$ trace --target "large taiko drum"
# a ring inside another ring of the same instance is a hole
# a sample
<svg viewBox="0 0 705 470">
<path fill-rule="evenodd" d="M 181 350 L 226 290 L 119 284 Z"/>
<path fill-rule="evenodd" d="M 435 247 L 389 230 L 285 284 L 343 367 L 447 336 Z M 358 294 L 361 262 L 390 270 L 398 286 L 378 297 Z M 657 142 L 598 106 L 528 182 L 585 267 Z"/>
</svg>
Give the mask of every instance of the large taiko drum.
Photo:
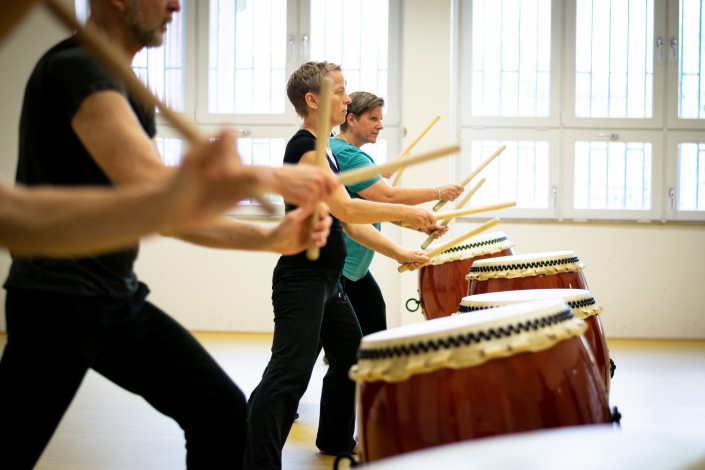
<svg viewBox="0 0 705 470">
<path fill-rule="evenodd" d="M 426 448 L 466 440 L 540 429 L 589 424 L 608 423 L 612 420 L 602 382 L 587 350 L 580 338 L 586 326 L 582 320 L 574 318 L 571 309 L 560 298 L 512 305 L 479 312 L 475 315 L 458 315 L 400 327 L 363 337 L 356 366 L 351 369 L 350 377 L 358 383 L 358 430 L 363 460 L 367 462 Z"/>
<path fill-rule="evenodd" d="M 473 470 L 560 469 L 583 470 L 705 470 L 705 443 L 700 439 L 684 437 L 665 433 L 616 432 L 609 426 L 582 426 L 570 428 L 536 431 L 454 444 L 412 453 L 378 462 L 365 466 L 365 470 L 420 470 L 469 468 Z"/>
<path fill-rule="evenodd" d="M 460 301 L 466 294 L 468 289 L 468 282 L 465 278 L 470 268 L 476 260 L 500 256 L 507 256 L 513 254 L 512 248 L 513 244 L 503 232 L 492 232 L 473 237 L 466 244 L 452 248 L 431 259 L 430 264 L 421 268 L 419 272 L 419 285 L 420 303 L 425 319 L 431 319 L 449 316 L 455 312 Z M 430 245 L 429 249 L 433 249 L 434 245 Z"/>
<path fill-rule="evenodd" d="M 605 385 L 605 392 L 609 398 L 611 375 L 610 360 L 608 348 L 599 314 L 603 311 L 602 307 L 596 305 L 596 301 L 589 291 L 580 289 L 536 289 L 489 293 L 464 297 L 458 307 L 458 314 L 473 313 L 492 308 L 523 302 L 555 298 L 561 298 L 571 307 L 574 317 L 584 320 L 588 327 L 583 335 L 593 355 L 596 366 Z"/>
<path fill-rule="evenodd" d="M 469 282 L 467 295 L 514 290 L 559 288 L 588 289 L 587 282 L 583 273 L 584 265 L 573 251 L 558 251 L 552 252 L 519 255 L 493 258 L 475 262 L 465 279 Z"/>
</svg>

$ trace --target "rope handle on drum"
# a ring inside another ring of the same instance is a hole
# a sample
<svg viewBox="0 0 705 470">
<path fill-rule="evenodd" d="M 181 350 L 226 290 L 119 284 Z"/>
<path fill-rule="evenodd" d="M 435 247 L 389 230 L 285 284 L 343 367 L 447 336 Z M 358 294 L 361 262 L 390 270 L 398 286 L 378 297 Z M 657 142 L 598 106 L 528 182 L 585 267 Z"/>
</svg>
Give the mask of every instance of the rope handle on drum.
<svg viewBox="0 0 705 470">
<path fill-rule="evenodd" d="M 415 312 L 419 310 L 419 307 L 421 307 L 423 303 L 423 301 L 418 299 L 413 298 L 409 298 L 406 302 L 405 305 L 406 309 L 410 312 Z M 415 308 L 411 309 L 409 305 L 411 301 L 416 303 L 416 304 Z"/>
<path fill-rule="evenodd" d="M 345 452 L 340 454 L 336 457 L 336 458 L 333 465 L 333 470 L 339 470 L 339 465 L 342 460 L 347 459 L 350 461 L 350 468 L 352 468 L 360 466 L 351 453 Z"/>
<path fill-rule="evenodd" d="M 622 414 L 619 412 L 617 407 L 616 406 L 612 408 L 611 417 L 611 422 L 617 426 L 617 427 L 621 427 L 621 422 Z"/>
</svg>

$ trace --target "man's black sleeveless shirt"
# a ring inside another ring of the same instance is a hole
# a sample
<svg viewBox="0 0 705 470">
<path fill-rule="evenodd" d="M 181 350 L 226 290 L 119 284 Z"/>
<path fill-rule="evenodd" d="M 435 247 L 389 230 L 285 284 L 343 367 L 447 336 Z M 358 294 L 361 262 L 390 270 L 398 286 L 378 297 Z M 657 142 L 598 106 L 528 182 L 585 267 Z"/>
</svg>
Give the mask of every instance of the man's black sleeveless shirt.
<svg viewBox="0 0 705 470">
<path fill-rule="evenodd" d="M 279 263 L 293 263 L 300 266 L 305 265 L 316 268 L 318 267 L 326 269 L 342 270 L 346 255 L 346 249 L 342 233 L 342 226 L 339 220 L 334 217 L 327 243 L 320 251 L 320 256 L 318 260 L 314 262 L 309 261 L 306 257 L 306 251 L 290 256 L 282 256 Z M 305 153 L 315 150 L 316 139 L 311 132 L 302 129 L 297 132 L 287 144 L 284 156 L 284 163 L 297 164 Z M 329 166 L 334 173 L 338 173 L 337 160 L 334 164 L 328 157 L 328 162 Z M 295 206 L 286 203 L 286 212 L 295 209 Z"/>
<path fill-rule="evenodd" d="M 115 90 L 128 99 L 146 134 L 151 138 L 156 134 L 154 110 L 144 109 L 131 100 L 122 84 L 96 63 L 86 50 L 71 38 L 53 47 L 40 59 L 29 80 L 25 93 L 20 125 L 20 146 L 16 181 L 27 186 L 51 185 L 56 186 L 113 186 L 112 182 L 92 158 L 71 127 L 71 122 L 82 102 L 95 91 Z M 138 253 L 138 246 L 128 249 L 94 257 L 66 260 L 39 258 L 14 258 L 5 287 L 55 291 L 72 294 L 124 297 L 134 294 L 139 284 L 132 268 Z"/>
</svg>

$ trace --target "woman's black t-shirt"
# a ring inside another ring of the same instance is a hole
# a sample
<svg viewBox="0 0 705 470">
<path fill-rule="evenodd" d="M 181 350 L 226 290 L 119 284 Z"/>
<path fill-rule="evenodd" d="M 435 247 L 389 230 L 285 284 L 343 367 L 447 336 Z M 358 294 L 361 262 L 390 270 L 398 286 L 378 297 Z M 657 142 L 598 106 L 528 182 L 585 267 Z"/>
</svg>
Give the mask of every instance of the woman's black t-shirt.
<svg viewBox="0 0 705 470">
<path fill-rule="evenodd" d="M 306 251 L 290 256 L 281 256 L 281 262 L 309 263 L 314 266 L 330 269 L 342 270 L 347 252 L 342 234 L 342 226 L 339 220 L 333 217 L 333 221 L 330 231 L 326 246 L 320 249 L 320 256 L 318 260 L 314 262 L 310 261 L 306 258 Z M 302 129 L 297 132 L 287 144 L 284 156 L 284 163 L 297 164 L 305 153 L 315 150 L 316 140 L 312 133 L 307 130 Z M 338 165 L 332 153 L 329 153 L 328 160 L 329 166 L 334 173 L 339 173 Z M 287 212 L 293 210 L 297 207 L 287 203 L 285 207 Z"/>
</svg>

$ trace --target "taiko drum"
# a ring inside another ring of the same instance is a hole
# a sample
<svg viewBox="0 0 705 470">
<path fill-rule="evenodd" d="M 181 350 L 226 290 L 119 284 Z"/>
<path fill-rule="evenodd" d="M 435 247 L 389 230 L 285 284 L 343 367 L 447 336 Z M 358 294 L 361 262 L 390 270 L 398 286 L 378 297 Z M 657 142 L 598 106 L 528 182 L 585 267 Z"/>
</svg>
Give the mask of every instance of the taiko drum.
<svg viewBox="0 0 705 470">
<path fill-rule="evenodd" d="M 557 251 L 555 252 L 539 253 L 499 257 L 474 263 L 466 277 L 469 283 L 467 295 L 514 290 L 571 288 L 576 289 L 589 289 L 583 271 L 584 266 L 573 251 Z"/>
<path fill-rule="evenodd" d="M 503 232 L 493 232 L 480 235 L 469 239 L 467 244 L 450 249 L 431 259 L 430 264 L 421 268 L 419 272 L 419 291 L 421 308 L 426 319 L 431 319 L 449 316 L 455 312 L 459 303 L 466 294 L 468 289 L 468 283 L 466 277 L 471 267 L 476 260 L 494 257 L 502 257 L 514 254 L 511 247 L 515 244 L 511 243 Z"/>
<path fill-rule="evenodd" d="M 602 383 L 588 352 L 580 338 L 585 328 L 584 322 L 573 317 L 570 307 L 560 300 L 529 302 L 479 312 L 475 315 L 458 315 L 400 327 L 366 336 L 362 340 L 357 363 L 349 373 L 358 386 L 358 429 L 363 461 L 368 462 L 422 449 L 460 441 L 540 429 L 589 424 L 608 423 L 612 421 Z"/>
<path fill-rule="evenodd" d="M 594 361 L 605 387 L 605 394 L 609 397 L 611 379 L 610 358 L 606 340 L 599 315 L 604 309 L 597 305 L 595 300 L 589 291 L 580 289 L 537 289 L 535 290 L 523 290 L 489 293 L 464 297 L 458 307 L 458 314 L 473 313 L 484 310 L 522 302 L 558 298 L 562 299 L 571 307 L 574 317 L 584 320 L 589 327 L 583 335 L 593 355 Z"/>
</svg>

